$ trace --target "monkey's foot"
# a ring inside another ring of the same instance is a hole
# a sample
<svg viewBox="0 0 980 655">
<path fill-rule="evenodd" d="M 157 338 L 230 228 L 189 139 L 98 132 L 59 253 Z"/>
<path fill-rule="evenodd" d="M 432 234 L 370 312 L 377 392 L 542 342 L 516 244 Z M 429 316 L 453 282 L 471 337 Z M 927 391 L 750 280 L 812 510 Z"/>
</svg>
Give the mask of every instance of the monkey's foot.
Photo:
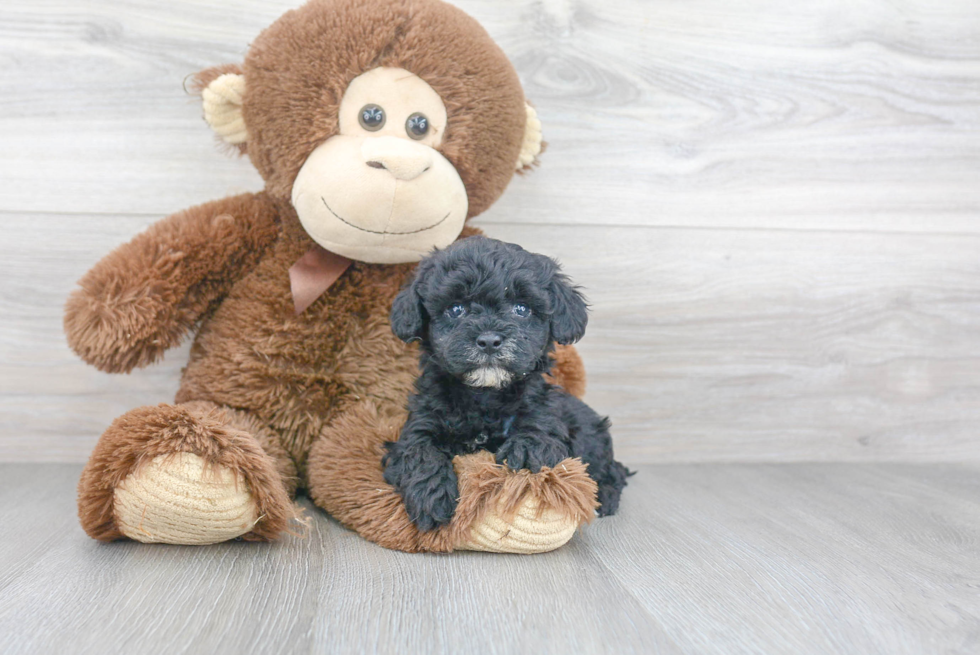
<svg viewBox="0 0 980 655">
<path fill-rule="evenodd" d="M 593 519 L 596 503 L 596 484 L 587 474 L 585 465 L 579 459 L 567 459 L 551 469 L 545 467 L 537 474 L 526 470 L 512 471 L 495 463 L 493 454 L 483 452 L 453 460 L 459 480 L 461 501 L 456 511 L 458 520 L 473 517 L 465 534 L 455 545 L 454 549 L 527 554 L 546 552 L 559 548 L 570 540 L 579 526 Z"/>
<path fill-rule="evenodd" d="M 397 440 L 406 412 L 397 404 L 377 406 L 372 400 L 349 407 L 345 413 L 335 418 L 313 445 L 308 462 L 309 486 L 312 499 L 331 515 L 366 538 L 385 547 L 408 552 L 446 552 L 454 550 L 480 550 L 496 552 L 537 553 L 553 550 L 567 543 L 579 526 L 593 519 L 597 505 L 597 485 L 586 472 L 586 466 L 578 459 L 565 459 L 555 467 L 535 473 L 525 470 L 513 471 L 496 463 L 494 454 L 484 451 L 453 459 L 458 483 L 459 500 L 450 523 L 435 530 L 421 532 L 409 517 L 400 494 L 383 479 L 382 460 L 385 442 Z"/>
<path fill-rule="evenodd" d="M 140 470 L 129 475 L 114 491 L 114 506 L 117 529 L 125 536 L 140 542 L 198 545 L 217 543 L 241 536 L 252 530 L 259 518 L 257 507 L 248 486 L 240 474 L 226 467 L 218 466 L 209 469 L 201 457 L 191 453 L 158 456 Z"/>
<path fill-rule="evenodd" d="M 189 403 L 185 405 L 163 405 L 135 409 L 116 420 L 102 436 L 84 470 L 79 485 L 79 514 L 83 528 L 91 537 L 106 541 L 127 537 L 140 542 L 197 545 L 216 543 L 239 537 L 249 540 L 271 540 L 283 531 L 294 512 L 278 466 L 251 433 L 236 425 L 243 422 L 233 411 L 206 403 Z"/>
<path fill-rule="evenodd" d="M 498 511 L 489 512 L 472 527 L 469 538 L 456 546 L 457 550 L 471 550 L 504 553 L 514 553 L 529 554 L 545 552 L 557 549 L 569 541 L 581 523 L 574 518 L 555 510 L 547 509 L 542 510 L 535 500 L 528 498 L 521 504 L 508 520 L 502 512 Z"/>
</svg>

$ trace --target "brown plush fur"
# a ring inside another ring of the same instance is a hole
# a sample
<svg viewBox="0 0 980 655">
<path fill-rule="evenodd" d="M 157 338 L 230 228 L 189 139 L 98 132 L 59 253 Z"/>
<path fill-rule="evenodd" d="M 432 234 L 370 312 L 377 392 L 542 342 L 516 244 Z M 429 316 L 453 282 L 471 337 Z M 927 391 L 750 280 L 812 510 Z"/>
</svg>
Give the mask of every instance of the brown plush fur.
<svg viewBox="0 0 980 655">
<path fill-rule="evenodd" d="M 419 532 L 409 518 L 401 499 L 383 479 L 383 471 L 377 464 L 384 452 L 383 442 L 396 439 L 405 417 L 404 410 L 394 406 L 385 407 L 366 400 L 328 428 L 314 446 L 310 456 L 310 491 L 315 502 L 340 521 L 366 538 L 386 547 L 411 552 L 428 551 L 449 552 L 469 535 L 469 528 L 492 508 L 506 518 L 517 510 L 529 493 L 539 500 L 539 510 L 556 509 L 581 522 L 591 521 L 596 505 L 596 484 L 586 473 L 586 466 L 579 459 L 569 459 L 553 469 L 545 467 L 537 474 L 524 470 L 515 473 L 496 463 L 493 455 L 486 452 L 455 458 L 454 463 L 458 477 L 460 501 L 448 526 L 429 532 Z"/>
<path fill-rule="evenodd" d="M 224 64 L 209 68 L 194 75 L 190 76 L 190 88 L 186 88 L 186 78 L 185 81 L 185 90 L 198 94 L 201 94 L 209 84 L 222 75 L 227 74 L 243 74 L 242 66 L 238 64 Z M 218 135 L 215 135 L 215 140 L 220 143 L 222 148 L 228 150 L 233 153 L 244 154 L 247 152 L 247 143 L 233 145 L 223 142 Z"/>
<path fill-rule="evenodd" d="M 511 179 L 523 139 L 526 118 L 523 92 L 516 73 L 504 54 L 475 20 L 447 4 L 430 0 L 316 0 L 287 13 L 260 35 L 246 55 L 244 69 L 247 82 L 243 110 L 249 133 L 248 155 L 267 183 L 266 190 L 274 196 L 287 198 L 299 169 L 315 147 L 337 132 L 337 112 L 343 94 L 353 77 L 378 66 L 402 67 L 421 77 L 444 100 L 449 120 L 440 151 L 455 166 L 467 190 L 470 217 L 480 214 L 498 198 Z M 449 38 L 434 38 L 434 35 L 453 35 Z"/>
<path fill-rule="evenodd" d="M 552 355 L 555 362 L 555 367 L 552 375 L 546 376 L 547 381 L 562 387 L 571 394 L 580 398 L 584 396 L 586 388 L 585 368 L 580 356 L 574 347 L 557 345 L 555 351 Z"/>
<path fill-rule="evenodd" d="M 83 528 L 94 539 L 111 540 L 124 537 L 116 527 L 113 511 L 113 491 L 125 478 L 158 457 L 187 452 L 199 455 L 208 467 L 223 466 L 241 473 L 255 500 L 258 515 L 265 517 L 243 538 L 253 540 L 271 540 L 283 531 L 292 515 L 288 492 L 284 482 L 292 477 L 288 461 L 281 459 L 278 465 L 251 434 L 236 427 L 232 413 L 204 403 L 197 403 L 187 406 L 162 405 L 135 409 L 116 419 L 98 443 L 83 473 L 79 486 L 79 514 Z"/>
<path fill-rule="evenodd" d="M 279 233 L 274 207 L 265 194 L 248 194 L 223 199 L 187 209 L 157 223 L 103 259 L 79 281 L 79 288 L 69 296 L 65 312 L 65 329 L 69 344 L 82 359 L 105 372 L 124 372 L 156 362 L 166 350 L 179 344 L 189 331 L 261 257 Z"/>
<path fill-rule="evenodd" d="M 298 316 L 293 309 L 288 270 L 312 245 L 288 198 L 295 175 L 310 152 L 336 131 L 336 110 L 344 89 L 354 76 L 378 65 L 401 66 L 418 74 L 442 96 L 450 114 L 442 152 L 457 168 L 469 193 L 470 215 L 478 214 L 498 197 L 512 175 L 524 128 L 523 94 L 512 67 L 482 29 L 459 10 L 432 0 L 316 0 L 288 14 L 258 37 L 245 61 L 246 89 L 244 109 L 249 132 L 248 154 L 267 181 L 266 191 L 212 202 L 168 217 L 106 257 L 85 276 L 66 306 L 65 327 L 70 346 L 86 361 L 107 372 L 123 372 L 152 363 L 196 326 L 197 334 L 174 405 L 138 408 L 115 420 L 97 446 L 79 484 L 79 513 L 85 530 L 96 539 L 120 539 L 112 513 L 113 490 L 125 477 L 158 455 L 192 451 L 209 462 L 241 471 L 264 517 L 248 539 L 274 539 L 293 514 L 289 496 L 306 487 L 318 505 L 367 538 L 400 550 L 449 550 L 474 520 L 501 498 L 512 509 L 528 491 L 539 493 L 544 503 L 586 520 L 591 516 L 596 488 L 579 461 L 567 461 L 553 471 L 513 473 L 480 458 L 461 465 L 461 498 L 456 520 L 443 530 L 421 535 L 408 520 L 397 493 L 383 481 L 380 460 L 383 441 L 396 438 L 417 367 L 417 351 L 392 335 L 387 317 L 392 301 L 414 265 L 381 265 L 356 262 L 317 300 Z M 576 394 L 584 390 L 584 369 L 573 349 L 558 350 L 555 380 Z M 200 74 L 200 84 L 233 69 L 217 68 Z M 447 28 L 457 37 L 434 40 L 431 35 Z"/>
</svg>

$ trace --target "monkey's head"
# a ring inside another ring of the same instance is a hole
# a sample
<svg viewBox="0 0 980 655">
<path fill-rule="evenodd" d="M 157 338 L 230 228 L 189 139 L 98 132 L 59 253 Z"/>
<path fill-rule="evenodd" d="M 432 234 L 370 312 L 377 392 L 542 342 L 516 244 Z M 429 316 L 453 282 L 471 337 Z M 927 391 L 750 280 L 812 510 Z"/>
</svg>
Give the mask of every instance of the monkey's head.
<svg viewBox="0 0 980 655">
<path fill-rule="evenodd" d="M 414 262 L 436 247 L 444 247 L 456 240 L 466 219 L 485 211 L 500 195 L 515 172 L 533 164 L 541 149 L 540 121 L 525 100 L 515 69 L 480 25 L 457 8 L 437 0 L 315 0 L 284 15 L 255 40 L 242 64 L 205 69 L 195 80 L 202 90 L 206 119 L 222 139 L 246 152 L 264 179 L 268 194 L 290 201 L 307 235 L 326 249 L 352 259 L 374 263 Z"/>
</svg>

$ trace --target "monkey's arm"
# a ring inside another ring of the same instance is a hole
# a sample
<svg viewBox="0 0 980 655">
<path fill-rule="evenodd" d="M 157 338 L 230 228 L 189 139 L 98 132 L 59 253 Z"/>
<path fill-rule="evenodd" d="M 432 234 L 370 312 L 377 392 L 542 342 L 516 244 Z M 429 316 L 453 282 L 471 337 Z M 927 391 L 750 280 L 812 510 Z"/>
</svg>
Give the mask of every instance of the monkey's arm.
<svg viewBox="0 0 980 655">
<path fill-rule="evenodd" d="M 64 325 L 69 345 L 82 359 L 104 372 L 126 372 L 158 360 L 167 349 L 177 345 L 190 329 L 213 304 L 227 293 L 231 286 L 257 263 L 265 249 L 275 240 L 278 230 L 274 208 L 264 193 L 235 196 L 193 207 L 163 219 L 105 257 L 82 278 L 66 304 Z"/>
<path fill-rule="evenodd" d="M 555 351 L 552 355 L 554 362 L 551 374 L 545 377 L 551 383 L 562 387 L 572 395 L 579 398 L 584 395 L 586 383 L 586 377 L 584 365 L 574 346 L 568 345 L 557 345 Z"/>
</svg>

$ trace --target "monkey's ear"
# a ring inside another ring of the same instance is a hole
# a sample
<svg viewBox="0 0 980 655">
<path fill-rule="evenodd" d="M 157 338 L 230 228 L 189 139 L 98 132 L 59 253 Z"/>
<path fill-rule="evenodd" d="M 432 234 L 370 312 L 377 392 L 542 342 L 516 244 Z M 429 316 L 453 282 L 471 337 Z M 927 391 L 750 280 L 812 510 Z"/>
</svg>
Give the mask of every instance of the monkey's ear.
<svg viewBox="0 0 980 655">
<path fill-rule="evenodd" d="M 243 150 L 248 138 L 247 130 L 242 113 L 242 100 L 245 90 L 245 78 L 239 65 L 225 65 L 207 69 L 194 76 L 194 88 L 201 93 L 205 120 L 214 131 L 224 142 Z"/>
<path fill-rule="evenodd" d="M 402 290 L 394 300 L 390 314 L 390 324 L 395 335 L 403 341 L 409 342 L 423 338 L 424 322 L 424 310 L 422 306 L 422 300 L 418 292 L 419 269 L 413 282 Z"/>
<path fill-rule="evenodd" d="M 524 136 L 519 156 L 515 166 L 516 170 L 523 171 L 530 169 L 536 163 L 538 155 L 543 151 L 543 138 L 541 121 L 538 119 L 536 111 L 529 103 L 525 102 L 526 118 Z"/>
<path fill-rule="evenodd" d="M 587 305 L 583 296 L 577 288 L 572 286 L 566 276 L 559 272 L 555 272 L 549 289 L 552 300 L 551 333 L 554 340 L 560 344 L 565 345 L 575 343 L 584 336 L 588 320 Z"/>
</svg>

